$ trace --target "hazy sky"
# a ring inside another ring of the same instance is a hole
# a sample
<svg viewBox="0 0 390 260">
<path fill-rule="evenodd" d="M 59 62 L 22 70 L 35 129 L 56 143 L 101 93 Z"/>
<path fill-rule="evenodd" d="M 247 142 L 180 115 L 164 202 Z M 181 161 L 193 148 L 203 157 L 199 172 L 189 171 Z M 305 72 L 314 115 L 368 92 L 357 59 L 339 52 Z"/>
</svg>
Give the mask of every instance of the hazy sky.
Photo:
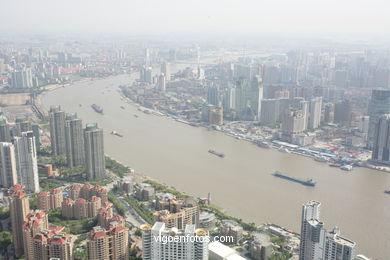
<svg viewBox="0 0 390 260">
<path fill-rule="evenodd" d="M 72 32 L 103 32 L 144 33 L 148 34 L 159 33 L 208 33 L 217 32 L 225 34 L 231 32 L 262 34 L 291 35 L 325 35 L 329 33 L 336 34 L 374 34 L 388 37 L 390 33 L 390 0 L 109 0 L 0 0 L 0 32 L 59 32 L 63 31 Z"/>
</svg>

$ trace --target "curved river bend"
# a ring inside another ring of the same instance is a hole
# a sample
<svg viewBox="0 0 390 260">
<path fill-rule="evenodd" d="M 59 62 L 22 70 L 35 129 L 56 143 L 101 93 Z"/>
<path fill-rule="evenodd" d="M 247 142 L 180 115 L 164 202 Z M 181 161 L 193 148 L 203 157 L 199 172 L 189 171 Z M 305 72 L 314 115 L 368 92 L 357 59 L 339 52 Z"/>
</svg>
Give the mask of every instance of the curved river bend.
<svg viewBox="0 0 390 260">
<path fill-rule="evenodd" d="M 279 152 L 273 149 L 266 150 L 244 141 L 237 140 L 221 133 L 201 128 L 192 127 L 163 117 L 141 113 L 135 107 L 122 101 L 118 92 L 118 85 L 130 84 L 135 76 L 120 75 L 99 80 L 78 82 L 66 88 L 59 88 L 44 95 L 43 103 L 46 108 L 59 104 L 66 112 L 75 112 L 86 122 L 97 122 L 105 131 L 105 147 L 106 153 L 142 173 L 195 196 L 204 197 L 211 191 L 213 203 L 224 208 L 231 214 L 256 223 L 275 223 L 292 229 L 299 232 L 301 209 L 302 204 L 312 199 L 322 202 L 321 218 L 329 229 L 336 225 L 341 228 L 342 235 L 357 242 L 358 251 L 373 258 L 384 260 L 390 259 L 390 196 L 382 192 L 390 187 L 390 174 L 358 167 L 351 172 L 345 172 L 305 157 Z M 271 176 L 275 169 L 303 179 L 312 178 L 317 182 L 317 186 L 312 188 Z M 93 102 L 104 107 L 104 115 L 96 114 L 90 107 Z M 227 154 L 223 159 L 208 153 L 209 148 Z M 123 138 L 108 134 L 113 130 L 123 134 Z"/>
</svg>

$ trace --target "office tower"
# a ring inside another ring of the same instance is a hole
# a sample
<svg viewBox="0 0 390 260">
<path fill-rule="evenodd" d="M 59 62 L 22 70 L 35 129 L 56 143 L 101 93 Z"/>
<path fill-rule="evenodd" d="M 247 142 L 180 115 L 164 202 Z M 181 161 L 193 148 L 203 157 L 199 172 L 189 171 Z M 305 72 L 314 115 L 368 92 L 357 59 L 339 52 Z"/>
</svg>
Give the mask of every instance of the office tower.
<svg viewBox="0 0 390 260">
<path fill-rule="evenodd" d="M 84 131 L 85 153 L 85 158 L 87 179 L 91 180 L 92 179 L 98 179 L 105 178 L 106 175 L 105 170 L 105 158 L 104 149 L 103 134 L 103 130 L 97 127 L 96 123 L 92 124 L 88 124 Z"/>
<path fill-rule="evenodd" d="M 6 118 L 2 118 L 1 120 L 0 118 L 0 142 L 11 142 L 11 137 L 10 126 L 7 121 Z"/>
<path fill-rule="evenodd" d="M 304 130 L 306 130 L 307 129 L 309 113 L 309 101 L 307 101 L 302 97 L 295 97 L 292 101 L 292 106 L 297 109 L 302 111 L 302 112 L 304 119 Z"/>
<path fill-rule="evenodd" d="M 34 258 L 34 237 L 38 234 L 43 230 L 45 230 L 49 228 L 48 221 L 48 217 L 46 213 L 40 210 L 34 210 L 36 211 L 31 211 L 28 213 L 22 226 L 23 230 L 24 251 L 26 260 L 36 260 L 36 258 Z"/>
<path fill-rule="evenodd" d="M 66 152 L 66 156 L 68 167 L 84 166 L 85 162 L 84 142 L 83 131 L 82 120 L 77 118 L 77 114 L 70 114 L 66 116 L 65 125 L 65 134 Z"/>
<path fill-rule="evenodd" d="M 340 102 L 337 102 L 334 107 L 334 122 L 340 125 L 345 126 L 349 126 L 352 118 L 352 106 L 351 101 L 346 99 Z"/>
<path fill-rule="evenodd" d="M 296 134 L 302 133 L 305 129 L 304 128 L 305 118 L 304 118 L 302 110 L 293 109 L 289 109 L 285 114 L 282 119 L 282 127 L 281 127 L 283 135 L 290 136 L 291 138 L 291 135 Z"/>
<path fill-rule="evenodd" d="M 369 121 L 368 142 L 368 147 L 371 148 L 373 147 L 373 144 L 375 129 L 380 117 L 385 114 L 389 114 L 390 112 L 390 90 L 372 90 L 372 94 L 368 109 L 368 114 L 370 117 Z"/>
<path fill-rule="evenodd" d="M 279 121 L 279 100 L 277 99 L 263 99 L 261 103 L 261 114 L 260 121 L 261 123 L 266 125 L 270 125 L 274 124 Z"/>
<path fill-rule="evenodd" d="M 377 123 L 375 133 L 374 131 L 373 148 L 372 159 L 376 161 L 378 161 L 382 163 L 390 164 L 390 114 L 386 114 L 382 116 L 381 116 L 378 122 Z"/>
<path fill-rule="evenodd" d="M 228 88 L 224 90 L 223 95 L 223 102 L 222 100 L 223 110 L 225 111 L 234 110 L 235 108 L 235 88 L 231 87 L 228 87 Z"/>
<path fill-rule="evenodd" d="M 159 91 L 164 92 L 166 91 L 166 78 L 164 74 L 163 73 L 159 76 L 158 81 L 158 87 Z"/>
<path fill-rule="evenodd" d="M 21 89 L 24 88 L 32 88 L 33 86 L 32 77 L 32 73 L 30 68 L 25 68 L 27 69 L 24 69 L 17 71 L 11 73 L 10 82 L 10 87 L 13 88 Z"/>
<path fill-rule="evenodd" d="M 343 237 L 341 237 L 338 229 L 335 229 L 329 233 L 324 227 L 324 223 L 320 221 L 320 203 L 316 201 L 310 201 L 302 207 L 302 212 L 301 229 L 300 260 L 321 260 L 325 259 L 330 260 L 337 260 L 341 259 L 346 260 L 353 260 L 355 256 L 355 249 L 356 243 Z"/>
<path fill-rule="evenodd" d="M 52 154 L 55 155 L 66 155 L 66 147 L 65 126 L 65 112 L 61 110 L 62 109 L 58 106 L 59 107 L 52 107 L 50 110 L 50 115 L 49 113 L 50 121 L 50 130 L 51 142 Z"/>
<path fill-rule="evenodd" d="M 334 82 L 336 87 L 339 88 L 346 88 L 348 80 L 347 82 L 348 77 L 347 72 L 346 70 L 337 70 L 335 71 Z"/>
<path fill-rule="evenodd" d="M 35 142 L 35 138 L 32 131 L 27 132 L 23 132 L 21 137 L 14 137 L 14 142 L 16 158 L 16 165 L 18 177 L 18 183 L 19 183 L 25 186 L 26 190 L 34 192 L 39 192 L 39 182 L 37 162 L 37 158 Z"/>
<path fill-rule="evenodd" d="M 207 238 L 208 232 L 203 229 L 195 229 L 195 225 L 188 225 L 183 229 L 179 230 L 176 228 L 166 228 L 165 224 L 161 222 L 156 222 L 152 227 L 147 224 L 141 226 L 143 247 L 142 249 L 143 255 L 143 260 L 173 260 L 177 259 L 196 260 L 208 260 L 208 246 L 209 242 Z M 172 240 L 167 238 L 173 234 L 179 239 Z"/>
<path fill-rule="evenodd" d="M 11 143 L 4 142 L 0 142 L 0 186 L 5 187 L 10 187 L 15 185 L 18 183 L 17 174 L 15 151 L 14 145 Z"/>
<path fill-rule="evenodd" d="M 28 196 L 24 192 L 24 187 L 21 185 L 16 185 L 11 187 L 9 191 L 10 192 L 9 201 L 10 213 L 10 217 L 12 228 L 12 240 L 15 253 L 15 256 L 18 257 L 22 256 L 24 253 L 23 230 L 23 226 L 24 220 L 29 212 L 30 211 L 29 206 L 29 200 Z"/>
<path fill-rule="evenodd" d="M 0 74 L 5 73 L 5 69 L 6 67 L 4 63 L 4 59 L 0 59 Z"/>
<path fill-rule="evenodd" d="M 316 97 L 311 100 L 309 106 L 309 118 L 307 128 L 310 129 L 315 129 L 319 127 L 320 125 L 321 118 L 322 104 L 322 98 L 320 97 Z"/>
<path fill-rule="evenodd" d="M 166 81 L 170 81 L 171 80 L 170 65 L 169 63 L 165 62 L 163 64 L 162 62 L 161 69 L 161 74 L 164 74 L 166 79 Z"/>
<path fill-rule="evenodd" d="M 241 79 L 237 82 L 236 91 L 236 98 L 235 105 L 238 116 L 243 120 L 253 121 L 254 120 L 258 120 L 261 116 L 261 104 L 263 97 L 263 84 L 257 75 L 250 80 Z"/>
<path fill-rule="evenodd" d="M 91 232 L 88 233 L 87 237 L 88 259 L 93 260 L 104 260 L 108 259 L 123 260 L 127 260 L 129 257 L 129 242 L 128 235 L 129 237 L 128 229 L 121 223 L 116 221 L 112 221 L 107 228 L 108 229 L 98 226 L 94 227 Z"/>
<path fill-rule="evenodd" d="M 39 233 L 33 238 L 33 259 L 50 260 L 58 259 L 63 260 L 74 260 L 73 252 L 73 248 L 75 239 L 75 236 L 58 231 L 56 229 L 64 229 L 60 227 L 56 227 L 55 231 L 54 229 L 43 230 Z"/>
</svg>

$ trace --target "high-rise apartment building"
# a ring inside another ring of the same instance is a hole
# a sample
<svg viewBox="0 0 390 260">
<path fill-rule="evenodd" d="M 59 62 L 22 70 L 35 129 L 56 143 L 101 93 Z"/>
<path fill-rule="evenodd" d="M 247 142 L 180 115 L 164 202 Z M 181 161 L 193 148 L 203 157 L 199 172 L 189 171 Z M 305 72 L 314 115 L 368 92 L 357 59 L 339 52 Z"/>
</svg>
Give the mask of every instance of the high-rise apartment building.
<svg viewBox="0 0 390 260">
<path fill-rule="evenodd" d="M 109 227 L 105 228 L 98 226 L 94 227 L 91 232 L 88 233 L 87 238 L 88 255 L 88 259 L 93 260 L 107 260 L 111 259 L 120 260 L 127 260 L 129 257 L 129 247 L 128 230 L 123 224 L 119 222 L 114 221 L 110 223 Z"/>
<path fill-rule="evenodd" d="M 74 260 L 73 251 L 73 247 L 75 239 L 74 235 L 66 234 L 56 229 L 62 230 L 64 228 L 56 227 L 54 231 L 51 227 L 47 230 L 43 230 L 39 233 L 34 236 L 33 241 L 33 259 L 48 260 L 58 259 L 63 260 Z"/>
<path fill-rule="evenodd" d="M 373 148 L 374 137 L 375 129 L 380 117 L 385 114 L 390 114 L 390 90 L 372 90 L 372 94 L 368 109 L 368 115 L 370 116 L 369 120 L 368 141 L 367 145 L 369 148 Z"/>
<path fill-rule="evenodd" d="M 93 124 L 88 124 L 84 131 L 85 155 L 85 159 L 87 179 L 91 180 L 105 178 L 106 174 L 105 169 L 105 158 L 104 149 L 103 134 L 103 130 L 97 127 L 97 123 Z"/>
<path fill-rule="evenodd" d="M 18 183 L 24 185 L 26 190 L 34 192 L 39 192 L 39 182 L 37 160 L 37 155 L 36 151 L 35 138 L 32 131 L 27 132 L 23 132 L 20 137 L 14 137 L 14 142 L 16 158 L 16 166 L 18 177 Z"/>
<path fill-rule="evenodd" d="M 188 225 L 183 229 L 180 230 L 176 228 L 167 228 L 163 222 L 156 222 L 152 227 L 148 224 L 141 226 L 143 247 L 142 249 L 143 255 L 143 260 L 177 260 L 181 259 L 192 260 L 208 260 L 208 232 L 203 229 L 195 229 L 195 225 Z M 178 237 L 176 239 L 167 239 L 172 236 Z"/>
<path fill-rule="evenodd" d="M 7 118 L 4 118 L 0 119 L 0 142 L 11 142 L 11 137 L 10 126 L 6 119 Z"/>
<path fill-rule="evenodd" d="M 61 189 L 52 189 L 52 190 L 40 192 L 37 197 L 38 210 L 39 209 L 44 211 L 48 211 L 53 209 L 60 208 L 63 200 L 63 194 Z"/>
<path fill-rule="evenodd" d="M 163 62 L 161 66 L 161 73 L 165 75 L 166 81 L 170 81 L 171 80 L 170 65 L 169 63 L 165 62 Z"/>
<path fill-rule="evenodd" d="M 84 166 L 85 162 L 84 139 L 83 135 L 83 131 L 82 120 L 77 118 L 77 114 L 70 114 L 66 116 L 65 125 L 65 135 L 66 151 L 66 155 L 68 167 Z"/>
<path fill-rule="evenodd" d="M 387 164 L 390 164 L 390 114 L 386 114 L 382 116 L 378 120 L 374 134 L 373 143 L 373 148 L 372 159 L 379 162 Z"/>
<path fill-rule="evenodd" d="M 16 185 L 18 182 L 17 175 L 17 171 L 14 145 L 12 143 L 4 142 L 0 142 L 0 186 L 5 187 L 10 187 Z"/>
<path fill-rule="evenodd" d="M 309 117 L 307 128 L 310 129 L 315 129 L 319 127 L 320 125 L 321 120 L 322 102 L 322 98 L 320 97 L 316 97 L 311 100 L 309 106 Z"/>
<path fill-rule="evenodd" d="M 55 155 L 66 155 L 66 144 L 65 123 L 65 112 L 61 110 L 62 109 L 58 106 L 59 107 L 52 107 L 50 110 L 50 130 L 51 142 L 52 154 Z"/>
<path fill-rule="evenodd" d="M 24 253 L 23 230 L 24 220 L 29 212 L 30 211 L 29 206 L 29 200 L 28 196 L 24 193 L 24 187 L 21 185 L 15 185 L 8 190 L 10 194 L 9 199 L 10 216 L 12 231 L 12 239 L 15 255 L 17 257 L 21 257 Z"/>
<path fill-rule="evenodd" d="M 24 68 L 26 69 L 19 70 L 11 73 L 10 82 L 10 87 L 13 88 L 21 89 L 24 88 L 32 88 L 33 86 L 32 73 L 31 68 Z"/>
<path fill-rule="evenodd" d="M 340 260 L 338 259 L 347 260 L 354 260 L 356 243 L 341 236 L 339 229 L 335 229 L 329 233 L 324 227 L 324 223 L 320 219 L 320 203 L 316 201 L 310 201 L 302 207 L 302 212 L 301 229 L 300 260 Z"/>
<path fill-rule="evenodd" d="M 37 260 L 34 256 L 34 237 L 42 231 L 48 229 L 48 218 L 47 214 L 43 211 L 39 210 L 34 210 L 36 211 L 31 211 L 26 217 L 22 227 L 23 231 L 24 251 L 26 260 Z"/>
<path fill-rule="evenodd" d="M 184 229 L 186 225 L 192 224 L 198 227 L 199 225 L 199 208 L 196 202 L 193 198 L 188 198 L 182 200 L 178 199 L 158 200 L 156 202 L 156 209 L 158 210 L 153 214 L 155 222 L 164 222 L 167 228 L 173 228 Z"/>
</svg>

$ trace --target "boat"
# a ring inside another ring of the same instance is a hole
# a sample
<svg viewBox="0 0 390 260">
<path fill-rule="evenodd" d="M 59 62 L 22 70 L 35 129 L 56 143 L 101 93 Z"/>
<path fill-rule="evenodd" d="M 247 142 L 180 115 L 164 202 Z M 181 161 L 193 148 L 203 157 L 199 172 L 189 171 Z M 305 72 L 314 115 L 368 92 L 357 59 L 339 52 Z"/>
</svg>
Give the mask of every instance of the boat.
<svg viewBox="0 0 390 260">
<path fill-rule="evenodd" d="M 123 135 L 118 133 L 119 132 L 113 131 L 110 133 L 113 135 L 115 135 L 119 137 L 123 137 Z"/>
<path fill-rule="evenodd" d="M 281 147 L 278 149 L 278 151 L 287 153 L 291 153 L 290 152 L 287 148 Z"/>
<path fill-rule="evenodd" d="M 138 118 L 138 115 L 136 114 L 132 115 L 137 118 Z"/>
<path fill-rule="evenodd" d="M 123 106 L 121 106 L 121 109 L 125 109 L 125 107 Z"/>
<path fill-rule="evenodd" d="M 226 156 L 222 153 L 220 153 L 210 149 L 209 151 L 208 149 L 208 152 L 217 156 L 221 158 L 224 158 Z"/>
<path fill-rule="evenodd" d="M 350 171 L 354 168 L 353 167 L 352 165 L 344 165 L 340 166 L 340 169 L 346 171 Z"/>
<path fill-rule="evenodd" d="M 315 156 L 314 159 L 315 161 L 320 162 L 328 162 L 329 161 L 328 158 L 327 158 L 323 156 Z"/>
<path fill-rule="evenodd" d="M 315 183 L 312 179 L 305 180 L 307 181 L 303 180 L 297 178 L 291 177 L 287 175 L 277 171 L 271 175 L 273 175 L 273 176 L 284 179 L 299 183 L 303 185 L 308 186 L 314 187 L 316 185 L 316 181 Z"/>
<path fill-rule="evenodd" d="M 258 146 L 260 147 L 269 149 L 270 148 L 270 144 L 264 141 L 260 141 L 262 142 L 258 142 Z"/>
<path fill-rule="evenodd" d="M 103 114 L 103 108 L 95 104 L 92 104 L 91 106 L 95 111 L 96 112 L 98 113 Z"/>
<path fill-rule="evenodd" d="M 79 107 L 82 107 L 82 104 L 79 104 Z"/>
<path fill-rule="evenodd" d="M 390 190 L 385 190 L 384 193 L 389 194 L 390 194 Z"/>
</svg>

